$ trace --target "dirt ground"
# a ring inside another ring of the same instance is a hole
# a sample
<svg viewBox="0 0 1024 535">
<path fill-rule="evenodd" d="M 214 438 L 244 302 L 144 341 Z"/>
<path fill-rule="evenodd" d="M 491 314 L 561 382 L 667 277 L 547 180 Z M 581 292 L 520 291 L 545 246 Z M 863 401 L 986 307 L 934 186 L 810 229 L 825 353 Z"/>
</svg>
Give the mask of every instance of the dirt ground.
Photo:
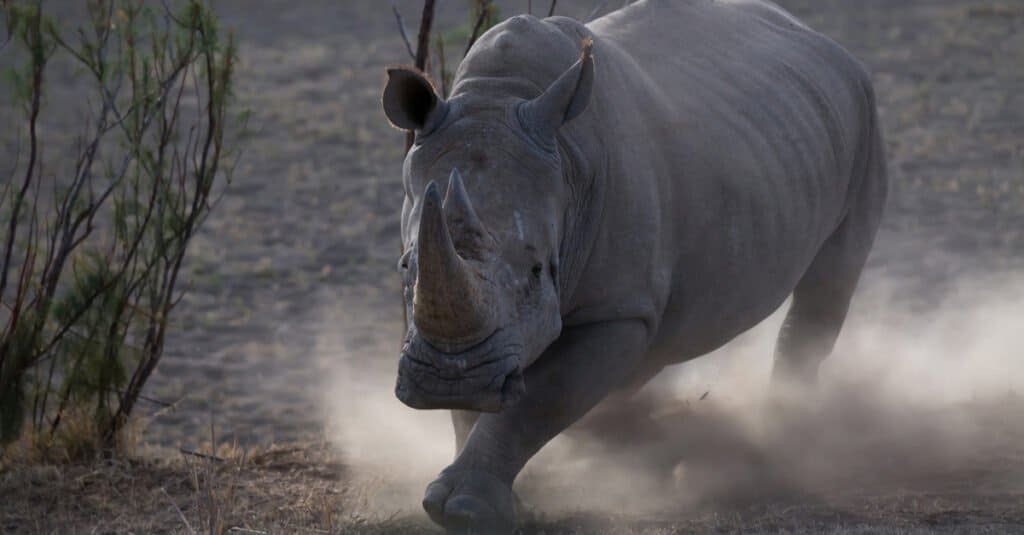
<svg viewBox="0 0 1024 535">
<path fill-rule="evenodd" d="M 400 168 L 403 135 L 389 127 L 379 107 L 384 65 L 408 61 L 388 3 L 371 0 L 332 1 L 219 0 L 224 24 L 235 29 L 242 55 L 237 90 L 255 128 L 231 189 L 200 235 L 187 267 L 192 281 L 168 343 L 168 352 L 145 393 L 174 406 L 142 407 L 146 460 L 81 467 L 0 466 L 0 531 L 18 532 L 185 532 L 217 525 L 240 533 L 420 531 L 430 529 L 413 496 L 384 494 L 384 477 L 353 467 L 343 448 L 330 446 L 332 413 L 346 407 L 326 402 L 340 372 L 358 384 L 360 369 L 393 370 L 401 321 L 395 267 L 399 249 Z M 865 301 L 883 293 L 906 311 L 924 311 L 963 290 L 966 281 L 1024 272 L 1024 6 L 1017 0 L 777 0 L 784 7 L 846 47 L 865 63 L 875 80 L 887 144 L 892 182 L 888 212 L 861 286 Z M 927 477 L 932 467 L 872 486 L 843 479 L 843 491 L 810 495 L 778 492 L 735 500 L 737 484 L 676 514 L 630 515 L 597 508 L 552 512 L 537 503 L 526 532 L 643 533 L 724 532 L 763 533 L 1024 533 L 1024 441 L 1024 425 L 1015 417 L 1024 403 L 1011 397 L 995 412 L 972 405 L 914 420 L 957 418 L 999 435 L 969 456 L 958 455 L 946 473 Z M 177 453 L 178 447 L 197 452 L 209 446 L 211 429 L 230 447 L 217 462 Z M 464 2 L 441 1 L 440 26 L 451 27 L 466 19 Z M 601 2 L 562 0 L 558 13 L 584 18 Z M 395 1 L 413 31 L 419 1 Z M 691 418 L 675 427 L 700 434 L 712 422 Z M 505 15 L 525 11 L 526 1 L 498 1 Z M 908 458 L 935 443 L 899 442 Z M 887 470 L 873 457 L 859 473 Z M 860 308 L 850 321 L 876 312 Z"/>
</svg>

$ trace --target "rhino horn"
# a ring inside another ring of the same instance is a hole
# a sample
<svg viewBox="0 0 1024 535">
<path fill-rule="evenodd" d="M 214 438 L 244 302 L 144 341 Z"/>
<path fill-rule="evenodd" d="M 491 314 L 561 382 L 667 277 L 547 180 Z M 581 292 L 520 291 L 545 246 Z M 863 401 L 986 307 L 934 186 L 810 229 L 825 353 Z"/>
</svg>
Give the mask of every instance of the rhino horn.
<svg viewBox="0 0 1024 535">
<path fill-rule="evenodd" d="M 583 40 L 580 57 L 569 69 L 564 72 L 539 96 L 523 104 L 520 109 L 520 119 L 524 127 L 541 141 L 548 141 L 561 125 L 573 119 L 583 112 L 589 100 L 593 84 L 594 74 L 594 63 L 592 55 L 593 40 L 589 38 Z"/>
<path fill-rule="evenodd" d="M 457 249 L 465 255 L 471 255 L 482 256 L 483 252 L 494 243 L 490 235 L 478 217 L 473 207 L 458 169 L 453 169 L 450 178 L 443 205 L 447 220 L 456 231 L 454 238 Z"/>
<path fill-rule="evenodd" d="M 438 186 L 432 181 L 427 187 L 424 195 L 418 233 L 418 273 L 415 285 L 413 304 L 413 319 L 417 328 L 427 341 L 444 351 L 454 352 L 472 345 L 490 334 L 493 329 L 494 311 L 482 279 L 477 271 L 459 256 L 452 241 L 442 208 L 442 201 Z"/>
</svg>

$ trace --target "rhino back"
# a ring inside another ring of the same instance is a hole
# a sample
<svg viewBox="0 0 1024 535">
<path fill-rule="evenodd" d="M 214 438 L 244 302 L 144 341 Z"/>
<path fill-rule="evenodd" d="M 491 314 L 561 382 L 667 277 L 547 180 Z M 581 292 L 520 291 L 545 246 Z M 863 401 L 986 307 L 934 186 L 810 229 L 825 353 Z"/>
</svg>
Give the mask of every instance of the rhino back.
<svg viewBox="0 0 1024 535">
<path fill-rule="evenodd" d="M 695 355 L 714 348 L 767 316 L 784 301 L 823 243 L 846 215 L 849 190 L 857 185 L 856 162 L 863 152 L 873 115 L 868 78 L 861 66 L 837 44 L 806 27 L 770 3 L 748 0 L 730 2 L 647 0 L 598 20 L 587 27 L 596 36 L 597 85 L 590 109 L 573 128 L 573 136 L 597 138 L 588 145 L 606 152 L 600 157 L 590 148 L 592 158 L 607 161 L 603 181 L 605 205 L 595 246 L 575 300 L 586 321 L 608 314 L 640 315 L 657 327 L 663 321 L 677 335 L 687 337 Z"/>
</svg>

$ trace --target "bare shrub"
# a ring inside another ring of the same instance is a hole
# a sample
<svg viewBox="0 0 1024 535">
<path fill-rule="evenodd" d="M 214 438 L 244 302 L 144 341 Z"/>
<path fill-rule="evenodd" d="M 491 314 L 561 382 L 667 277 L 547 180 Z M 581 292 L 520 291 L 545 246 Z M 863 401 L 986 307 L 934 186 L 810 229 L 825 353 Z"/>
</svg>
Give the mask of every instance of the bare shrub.
<svg viewBox="0 0 1024 535">
<path fill-rule="evenodd" d="M 0 170 L 0 262 L 0 443 L 9 443 L 26 432 L 36 441 L 55 438 L 73 414 L 87 413 L 101 450 L 114 448 L 146 382 L 161 359 L 170 314 L 181 297 L 181 267 L 190 242 L 227 183 L 237 154 L 225 142 L 225 128 L 234 124 L 231 86 L 236 60 L 233 39 L 222 34 L 211 10 L 200 0 L 156 3 L 113 0 L 93 0 L 84 5 L 84 16 L 69 13 L 70 9 L 46 11 L 41 0 L 0 2 L 6 32 L 0 52 L 17 106 L 17 140 L 12 164 Z M 41 126 L 56 79 L 67 78 L 67 72 L 74 72 L 75 102 L 83 105 L 85 117 L 68 148 Z"/>
</svg>

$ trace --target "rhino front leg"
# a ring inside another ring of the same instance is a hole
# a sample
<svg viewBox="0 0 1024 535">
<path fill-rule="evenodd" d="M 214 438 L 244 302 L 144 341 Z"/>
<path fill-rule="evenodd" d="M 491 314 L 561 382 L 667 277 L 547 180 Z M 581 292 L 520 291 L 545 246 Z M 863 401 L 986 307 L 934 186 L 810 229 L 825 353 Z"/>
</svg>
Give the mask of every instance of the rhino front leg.
<svg viewBox="0 0 1024 535">
<path fill-rule="evenodd" d="M 639 320 L 600 323 L 567 329 L 525 373 L 527 392 L 519 404 L 501 412 L 481 414 L 456 460 L 426 490 L 423 506 L 433 520 L 453 532 L 511 532 L 515 526 L 515 511 L 512 484 L 528 460 L 546 443 L 582 416 L 610 392 L 629 378 L 636 370 L 648 344 L 648 328 Z"/>
<path fill-rule="evenodd" d="M 469 435 L 479 416 L 479 412 L 463 410 L 452 410 L 451 413 L 455 436 L 455 452 L 456 456 L 463 450 Z"/>
</svg>

